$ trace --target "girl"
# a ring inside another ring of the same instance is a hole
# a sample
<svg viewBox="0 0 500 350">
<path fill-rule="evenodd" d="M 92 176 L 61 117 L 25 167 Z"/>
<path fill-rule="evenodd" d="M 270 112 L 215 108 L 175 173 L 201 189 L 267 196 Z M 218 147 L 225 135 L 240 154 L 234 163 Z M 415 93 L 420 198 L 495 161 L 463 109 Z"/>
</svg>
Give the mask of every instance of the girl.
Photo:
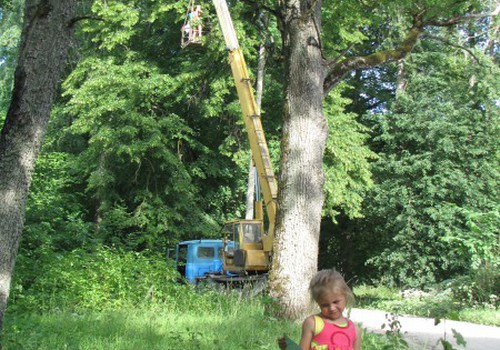
<svg viewBox="0 0 500 350">
<path fill-rule="evenodd" d="M 318 305 L 320 309 L 320 313 L 307 317 L 303 322 L 302 329 L 302 333 L 299 345 L 302 350 L 361 350 L 361 339 L 359 329 L 354 323 L 343 316 L 343 312 L 347 305 L 352 305 L 354 298 L 353 294 L 340 273 L 333 269 L 319 271 L 312 279 L 309 288 L 312 298 Z M 286 349 L 286 344 L 282 337 L 279 341 L 279 345 L 281 349 Z"/>
</svg>

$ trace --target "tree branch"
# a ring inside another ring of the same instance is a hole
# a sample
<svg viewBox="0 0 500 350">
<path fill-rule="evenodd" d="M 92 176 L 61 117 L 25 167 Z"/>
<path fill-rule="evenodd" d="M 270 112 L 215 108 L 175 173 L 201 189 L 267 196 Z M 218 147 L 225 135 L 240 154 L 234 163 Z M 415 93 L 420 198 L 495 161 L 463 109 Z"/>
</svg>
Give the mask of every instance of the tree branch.
<svg viewBox="0 0 500 350">
<path fill-rule="evenodd" d="M 331 89 L 341 81 L 346 74 L 353 70 L 371 68 L 387 62 L 398 60 L 403 58 L 411 52 L 419 37 L 427 26 L 432 26 L 447 27 L 473 19 L 497 16 L 500 12 L 500 4 L 497 8 L 490 13 L 472 14 L 454 17 L 447 20 L 439 21 L 431 19 L 424 20 L 426 11 L 421 11 L 413 17 L 413 25 L 406 37 L 398 48 L 391 50 L 382 50 L 366 56 L 359 56 L 351 57 L 338 61 L 328 63 L 327 73 L 323 85 L 325 97 Z M 466 48 L 448 42 L 451 45 L 464 49 Z M 475 60 L 479 62 L 475 56 L 471 53 Z"/>
<path fill-rule="evenodd" d="M 92 16 L 79 16 L 72 18 L 70 22 L 69 23 L 69 27 L 75 26 L 74 25 L 78 22 L 84 20 L 93 20 L 104 21 L 104 19 L 100 17 Z"/>
<path fill-rule="evenodd" d="M 257 8 L 261 8 L 272 14 L 277 18 L 279 18 L 279 15 L 276 9 L 274 9 L 262 3 L 255 0 L 242 0 L 242 2 L 243 2 Z"/>
<path fill-rule="evenodd" d="M 347 73 L 353 70 L 369 68 L 377 66 L 387 62 L 401 59 L 411 52 L 423 30 L 423 24 L 416 18 L 413 26 L 399 47 L 392 50 L 382 50 L 366 56 L 362 56 L 350 57 L 332 64 L 330 62 L 328 72 L 323 85 L 324 89 L 324 95 L 326 96 L 331 89 L 340 82 Z"/>
<path fill-rule="evenodd" d="M 427 38 L 433 40 L 439 41 L 444 43 L 453 47 L 459 48 L 468 52 L 474 59 L 479 65 L 483 66 L 483 65 L 470 49 L 452 42 L 450 40 L 436 36 L 434 36 L 426 34 L 427 35 L 422 36 L 422 38 Z"/>
<path fill-rule="evenodd" d="M 470 14 L 462 16 L 458 16 L 444 21 L 436 21 L 432 20 L 426 21 L 426 25 L 436 26 L 441 27 L 447 27 L 455 25 L 459 23 L 465 22 L 469 20 L 488 17 L 493 17 L 497 16 L 500 12 L 500 5 L 498 5 L 495 10 L 489 13 L 482 13 Z"/>
</svg>

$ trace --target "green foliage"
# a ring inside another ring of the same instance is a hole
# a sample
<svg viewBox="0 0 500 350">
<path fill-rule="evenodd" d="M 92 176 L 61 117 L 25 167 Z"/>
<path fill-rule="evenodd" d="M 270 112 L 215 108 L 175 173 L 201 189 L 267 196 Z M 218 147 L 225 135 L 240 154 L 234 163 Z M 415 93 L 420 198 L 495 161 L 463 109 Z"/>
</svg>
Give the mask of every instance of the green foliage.
<svg viewBox="0 0 500 350">
<path fill-rule="evenodd" d="M 445 237 L 451 244 L 459 249 L 463 250 L 462 255 L 470 258 L 470 269 L 468 273 L 444 282 L 453 291 L 456 299 L 471 305 L 489 305 L 497 309 L 499 304 L 498 292 L 500 289 L 500 258 L 498 253 L 500 250 L 500 243 L 498 239 L 500 224 L 498 210 L 486 213 L 466 213 L 466 224 L 469 229 L 466 233 L 459 232 L 455 234 Z"/>
<path fill-rule="evenodd" d="M 28 203 L 20 266 L 34 265 L 64 267 L 79 259 L 77 247 L 94 251 L 100 242 L 138 251 L 151 249 L 157 252 L 178 239 L 216 235 L 218 223 L 243 214 L 249 152 L 223 41 L 211 4 L 205 4 L 205 44 L 180 51 L 180 29 L 188 3 L 129 0 L 112 0 L 80 4 L 83 17 L 99 18 L 77 22 L 81 56 L 73 63 L 74 71 L 65 82 L 58 107 L 54 111 Z M 467 287 L 451 289 L 462 299 L 484 302 L 497 285 L 498 255 L 498 189 L 498 94 L 497 67 L 476 52 L 483 66 L 424 39 L 407 65 L 409 84 L 406 92 L 391 106 L 394 89 L 394 65 L 353 74 L 326 99 L 324 108 L 330 131 L 325 157 L 325 216 L 339 222 L 338 227 L 325 226 L 321 254 L 366 279 L 375 276 L 390 282 L 414 285 L 451 278 Z M 339 60 L 346 56 L 370 54 L 374 49 L 391 48 L 400 41 L 411 23 L 413 11 L 429 8 L 425 17 L 439 19 L 462 13 L 469 6 L 479 6 L 475 0 L 449 6 L 451 1 L 387 1 L 324 1 L 322 43 L 325 54 Z M 229 7 L 251 72 L 256 72 L 257 47 L 266 41 L 269 55 L 263 104 L 263 121 L 274 162 L 279 159 L 282 88 L 281 46 L 276 19 L 268 19 L 243 2 L 233 2 Z M 0 30 L 0 110 L 4 110 L 9 102 L 23 0 L 13 0 L 8 12 L 2 6 Z M 368 110 L 377 114 L 363 117 L 376 139 L 371 148 L 381 153 L 378 158 L 365 146 L 368 131 L 351 112 L 361 115 Z M 25 290 L 38 281 L 38 270 L 25 268 L 18 273 Z M 364 209 L 361 202 L 372 182 L 370 162 L 375 162 L 375 184 Z M 346 219 L 367 217 L 351 226 Z M 195 296 L 188 300 L 192 308 L 199 302 Z M 372 265 L 363 266 L 367 258 Z"/>
<path fill-rule="evenodd" d="M 17 61 L 17 57 L 18 47 L 20 39 L 22 27 L 22 20 L 24 5 L 24 0 L 12 0 L 4 2 L 0 6 L 0 114 L 6 113 L 8 107 L 10 103 L 14 72 Z"/>
<path fill-rule="evenodd" d="M 498 249 L 498 226 L 493 223 L 486 224 L 484 230 L 474 230 L 470 218 L 470 213 L 474 217 L 489 217 L 497 211 L 498 190 L 496 185 L 500 175 L 498 171 L 498 108 L 494 105 L 497 82 L 490 79 L 488 71 L 470 64 L 459 56 L 452 57 L 444 53 L 414 54 L 406 66 L 409 74 L 407 91 L 400 94 L 388 113 L 383 116 L 378 142 L 383 145 L 381 158 L 374 166 L 377 184 L 371 193 L 367 214 L 368 218 L 363 228 L 372 231 L 381 252 L 369 260 L 388 281 L 411 286 L 417 286 L 444 279 L 473 270 L 493 257 Z M 492 66 L 488 66 L 493 72 L 497 69 Z"/>
<path fill-rule="evenodd" d="M 382 349 L 386 350 L 399 349 L 406 349 L 401 337 L 384 334 L 382 335 L 378 334 L 370 333 L 363 329 L 362 338 L 362 349 L 378 349 L 382 350 Z"/>
<path fill-rule="evenodd" d="M 495 308 L 481 307 L 476 307 L 474 308 L 464 308 L 459 312 L 459 316 L 460 320 L 479 324 L 490 325 L 500 327 L 500 319 L 498 313 L 498 308 L 494 309 Z"/>
<path fill-rule="evenodd" d="M 500 257 L 498 253 L 500 250 L 500 241 L 498 240 L 500 223 L 500 214 L 497 207 L 492 211 L 483 213 L 464 211 L 467 228 L 469 229 L 466 233 L 458 231 L 457 233 L 450 232 L 449 236 L 445 236 L 445 240 L 463 250 L 463 255 L 470 257 L 471 269 L 476 271 L 484 267 L 497 271 L 500 267 Z"/>
<path fill-rule="evenodd" d="M 413 23 L 415 15 L 422 15 L 422 20 L 439 22 L 451 18 L 457 18 L 472 11 L 481 12 L 488 12 L 489 3 L 477 0 L 457 2 L 453 0 L 436 1 L 432 0 L 413 1 L 409 0 L 401 1 L 384 0 L 378 1 L 358 1 L 354 0 L 340 1 L 327 0 L 323 2 L 322 11 L 322 44 L 327 55 L 338 60 L 350 56 L 362 56 L 372 53 L 376 50 L 385 49 L 393 49 L 399 45 Z M 494 9 L 489 9 L 490 13 Z"/>
<path fill-rule="evenodd" d="M 325 176 L 324 190 L 325 194 L 325 201 L 323 209 L 324 218 L 321 229 L 320 244 L 320 268 L 330 268 L 334 266 L 347 273 L 347 277 L 351 278 L 349 270 L 353 269 L 355 263 L 363 264 L 362 258 L 350 250 L 351 234 L 341 223 L 348 218 L 353 219 L 363 217 L 363 201 L 366 193 L 373 184 L 371 170 L 371 162 L 377 159 L 377 155 L 368 147 L 368 128 L 362 125 L 357 119 L 355 113 L 346 111 L 350 107 L 351 99 L 342 96 L 353 88 L 342 83 L 331 91 L 324 104 L 324 112 L 329 128 L 329 134 L 323 159 Z M 363 247 L 359 246 L 361 252 Z"/>
<path fill-rule="evenodd" d="M 79 184 L 78 175 L 72 167 L 73 161 L 70 154 L 59 152 L 42 152 L 37 161 L 26 211 L 26 218 L 22 249 L 26 249 L 31 254 L 35 254 L 37 249 L 42 250 L 46 248 L 55 249 L 72 249 L 90 241 L 91 226 L 86 221 L 86 213 L 81 203 L 81 194 L 75 191 Z"/>
<path fill-rule="evenodd" d="M 249 151 L 241 119 L 241 112 L 234 88 L 220 31 L 210 23 L 216 14 L 209 4 L 205 9 L 207 34 L 211 38 L 201 50 L 179 50 L 180 28 L 187 5 L 179 2 L 168 4 L 130 0 L 120 1 L 94 2 L 91 7 L 81 3 L 80 11 L 85 20 L 79 21 L 77 25 L 81 56 L 72 64 L 75 68 L 63 85 L 63 95 L 53 113 L 28 206 L 26 226 L 22 249 L 35 260 L 47 258 L 53 252 L 62 252 L 101 242 L 136 250 L 149 249 L 160 251 L 180 239 L 217 235 L 219 223 L 243 215 Z M 250 67 L 257 63 L 252 56 L 261 39 L 255 27 L 247 21 L 255 14 L 242 4 L 237 2 L 230 9 L 236 16 L 235 24 L 240 32 Z M 273 117 L 279 116 L 279 109 L 274 106 L 280 87 L 278 82 L 265 87 L 274 93 L 266 95 L 273 106 L 266 127 L 272 126 L 269 139 L 275 143 L 274 150 L 279 150 Z"/>
<path fill-rule="evenodd" d="M 94 250 L 77 250 L 64 255 L 60 255 L 44 268 L 39 267 L 40 277 L 31 288 L 23 289 L 16 283 L 6 319 L 3 338 L 6 348 L 41 349 L 57 348 L 106 349 L 146 348 L 151 349 L 219 349 L 223 348 L 246 349 L 270 349 L 276 347 L 276 337 L 281 331 L 298 337 L 299 328 L 293 322 L 274 319 L 266 313 L 265 305 L 260 298 L 248 299 L 237 291 L 222 292 L 209 289 L 200 289 L 190 285 L 180 285 L 174 282 L 178 274 L 160 256 L 126 252 L 102 247 Z"/>
<path fill-rule="evenodd" d="M 92 6 L 92 12 L 102 19 L 95 27 L 86 27 L 89 32 L 92 33 L 95 42 L 100 42 L 99 49 L 112 49 L 117 45 L 126 45 L 134 33 L 134 26 L 138 23 L 140 15 L 140 8 L 134 6 L 137 1 L 109 1 L 103 2 L 95 1 Z"/>
<path fill-rule="evenodd" d="M 370 150 L 366 144 L 368 136 L 366 127 L 357 122 L 353 113 L 347 113 L 343 110 L 350 101 L 342 97 L 341 92 L 345 87 L 341 86 L 336 88 L 325 101 L 324 113 L 328 122 L 329 132 L 324 158 L 325 170 L 325 201 L 324 208 L 325 214 L 334 220 L 338 212 L 335 208 L 340 208 L 349 217 L 353 218 L 362 216 L 361 209 L 363 194 L 372 184 L 370 166 L 369 161 L 376 159 L 376 154 Z"/>
<path fill-rule="evenodd" d="M 342 52 L 351 46 L 362 43 L 367 37 L 367 33 L 363 31 L 363 28 L 368 28 L 372 21 L 372 19 L 366 15 L 367 8 L 362 4 L 357 1 L 345 1 L 341 2 L 333 1 L 324 1 L 322 12 L 323 21 L 329 25 L 323 25 L 323 40 L 326 50 L 331 54 L 334 52 Z"/>
<path fill-rule="evenodd" d="M 172 311 L 161 304 L 155 304 L 151 306 L 101 312 L 87 310 L 81 313 L 59 311 L 45 314 L 16 314 L 8 312 L 4 329 L 5 349 L 51 349 L 64 347 L 95 350 L 104 349 L 171 349 L 175 350 L 194 349 L 214 350 L 223 349 L 277 349 L 277 336 L 286 332 L 292 339 L 300 339 L 300 325 L 294 322 L 274 319 L 264 314 L 258 301 L 225 297 L 231 300 L 229 308 L 208 308 L 195 314 L 185 310 Z M 395 336 L 374 334 L 362 329 L 363 349 L 367 350 L 394 349 L 404 349 L 402 339 Z M 400 346 L 394 348 L 396 341 Z"/>
<path fill-rule="evenodd" d="M 382 330 L 385 330 L 385 335 L 388 341 L 381 349 L 408 349 L 408 344 L 403 338 L 401 332 L 401 324 L 398 318 L 398 315 L 394 313 L 390 313 L 385 315 L 386 321 L 381 327 Z"/>
<path fill-rule="evenodd" d="M 20 278 L 15 281 L 11 297 L 12 307 L 17 309 L 39 311 L 69 310 L 76 311 L 86 309 L 101 310 L 128 307 L 155 300 L 166 300 L 170 298 L 175 298 L 178 288 L 174 283 L 178 275 L 174 268 L 166 263 L 164 257 L 157 254 L 128 252 L 118 249 L 111 249 L 100 246 L 94 248 L 76 249 L 67 253 L 55 253 L 47 254 L 44 261 L 39 261 L 38 265 L 33 265 L 32 260 L 20 254 L 16 271 Z M 27 281 L 26 276 L 35 276 L 32 281 Z"/>
<path fill-rule="evenodd" d="M 499 301 L 498 291 L 500 290 L 500 275 L 497 268 L 492 268 L 489 264 L 476 270 L 473 270 L 468 273 L 443 282 L 443 285 L 451 290 L 455 299 L 461 302 L 474 307 L 484 307 L 494 309 L 498 309 Z"/>
<path fill-rule="evenodd" d="M 249 152 L 241 118 L 241 111 L 229 70 L 222 37 L 216 26 L 209 28 L 215 12 L 209 5 L 205 9 L 207 36 L 211 37 L 200 51 L 179 49 L 180 31 L 187 4 L 179 3 L 165 4 L 131 0 L 94 3 L 90 12 L 101 21 L 83 21 L 79 31 L 86 54 L 64 84 L 63 108 L 55 116 L 57 123 L 64 131 L 53 129 L 57 134 L 52 150 L 71 152 L 77 156 L 73 165 L 83 176 L 86 210 L 97 225 L 97 238 L 107 243 L 124 245 L 132 249 L 158 249 L 179 239 L 214 235 L 218 230 L 218 223 L 243 214 Z M 242 19 L 252 15 L 246 7 L 238 3 L 230 9 L 243 18 L 234 22 L 240 32 L 248 54 L 259 42 L 255 29 Z M 251 56 L 248 63 L 255 64 Z"/>
<path fill-rule="evenodd" d="M 384 310 L 391 313 L 398 314 L 407 314 L 438 319 L 447 319 L 463 321 L 496 326 L 500 326 L 500 320 L 498 317 L 498 299 L 496 298 L 487 303 L 477 303 L 472 305 L 459 294 L 457 287 L 461 286 L 465 290 L 470 291 L 469 285 L 463 280 L 457 279 L 454 286 L 450 281 L 442 284 L 434 288 L 429 288 L 424 291 L 412 289 L 401 292 L 401 291 L 383 286 L 374 286 L 362 285 L 356 286 L 354 291 L 356 296 L 357 307 L 371 309 Z"/>
<path fill-rule="evenodd" d="M 211 224 L 204 219 L 197 188 L 192 178 L 204 178 L 206 170 L 203 156 L 209 155 L 209 150 L 197 140 L 196 133 L 183 118 L 176 114 L 175 102 L 165 97 L 173 95 L 178 85 L 175 79 L 150 67 L 144 62 L 125 62 L 119 65 L 111 59 L 88 59 L 80 64 L 64 84 L 65 94 L 70 98 L 64 110 L 64 114 L 77 117 L 67 131 L 71 134 L 88 139 L 88 146 L 78 155 L 78 166 L 87 178 L 87 189 L 98 202 L 97 213 L 102 219 L 99 229 L 104 237 L 118 236 L 122 231 L 122 237 L 130 247 L 152 247 L 165 242 L 165 232 L 178 236 L 183 232 L 182 225 L 188 220 L 193 232 L 209 231 Z M 201 162 L 192 161 L 189 157 L 196 152 Z"/>
<path fill-rule="evenodd" d="M 293 339 L 300 338 L 300 325 L 295 322 L 273 318 L 266 314 L 260 298 L 245 299 L 236 293 L 201 294 L 187 288 L 181 298 L 167 302 L 157 302 L 116 310 L 97 311 L 88 309 L 77 312 L 62 310 L 46 313 L 21 313 L 8 309 L 3 336 L 5 349 L 45 350 L 59 348 L 98 349 L 170 349 L 174 350 L 195 349 L 211 350 L 228 349 L 254 350 L 277 349 L 277 336 L 286 334 Z M 388 343 L 387 337 L 363 331 L 363 350 L 382 350 Z M 182 302 L 195 297 L 199 308 L 195 310 L 182 307 Z M 171 308 L 170 304 L 175 302 L 179 303 L 179 308 Z"/>
<path fill-rule="evenodd" d="M 93 226 L 89 221 L 82 200 L 79 175 L 73 167 L 73 157 L 67 153 L 59 152 L 48 152 L 42 151 L 38 158 L 26 207 L 25 224 L 16 266 L 16 276 L 23 281 L 18 284 L 26 288 L 38 279 L 40 271 L 35 268 L 52 263 L 56 252 L 71 250 L 79 247 L 92 245 L 96 242 L 93 233 Z"/>
</svg>

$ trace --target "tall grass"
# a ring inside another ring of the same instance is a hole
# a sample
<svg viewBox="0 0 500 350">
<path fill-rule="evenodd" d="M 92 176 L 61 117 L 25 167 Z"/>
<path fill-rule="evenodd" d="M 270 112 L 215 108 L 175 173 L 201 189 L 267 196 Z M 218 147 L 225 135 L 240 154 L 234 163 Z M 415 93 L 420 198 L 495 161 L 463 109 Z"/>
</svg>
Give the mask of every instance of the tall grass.
<svg viewBox="0 0 500 350">
<path fill-rule="evenodd" d="M 266 313 L 265 303 L 260 298 L 248 299 L 230 295 L 223 295 L 217 308 L 214 302 L 210 307 L 188 308 L 184 311 L 172 310 L 168 306 L 156 303 L 131 309 L 99 311 L 88 310 L 82 313 L 77 313 L 66 311 L 54 311 L 41 314 L 33 313 L 15 314 L 8 312 L 4 332 L 4 350 L 52 350 L 56 349 L 107 350 L 157 349 L 168 350 L 219 350 L 226 349 L 237 350 L 278 349 L 276 339 L 279 335 L 286 334 L 298 341 L 300 334 L 300 323 L 276 319 Z M 364 334 L 364 349 L 381 349 L 385 341 L 383 337 L 371 334 Z"/>
<path fill-rule="evenodd" d="M 20 261 L 5 319 L 2 337 L 3 350 L 57 350 L 61 349 L 90 350 L 154 349 L 173 350 L 214 350 L 277 349 L 277 337 L 286 334 L 297 341 L 300 336 L 300 323 L 276 318 L 273 313 L 275 305 L 264 297 L 249 297 L 238 291 L 217 290 L 176 283 L 178 275 L 170 264 L 165 264 L 164 258 L 156 254 L 142 254 L 101 247 L 93 250 L 77 250 L 64 254 L 50 255 L 43 264 L 33 264 L 27 259 Z M 363 332 L 363 350 L 393 349 L 394 338 Z M 354 290 L 362 302 L 371 298 L 377 302 L 394 300 L 397 296 L 390 290 L 376 290 L 358 288 Z"/>
<path fill-rule="evenodd" d="M 274 338 L 283 331 L 294 332 L 294 324 L 285 322 L 276 321 L 264 316 L 260 304 L 248 300 L 244 302 L 227 295 L 217 307 L 213 301 L 205 309 L 202 304 L 195 308 L 187 306 L 185 311 L 174 310 L 168 305 L 157 303 L 129 309 L 98 311 L 89 310 L 79 313 L 64 311 L 56 311 L 40 314 L 33 313 L 17 315 L 8 313 L 4 338 L 4 349 L 107 349 L 169 349 L 173 350 L 190 349 L 270 349 Z M 228 308 L 230 302 L 235 303 Z M 202 303 L 204 298 L 200 298 Z"/>
</svg>

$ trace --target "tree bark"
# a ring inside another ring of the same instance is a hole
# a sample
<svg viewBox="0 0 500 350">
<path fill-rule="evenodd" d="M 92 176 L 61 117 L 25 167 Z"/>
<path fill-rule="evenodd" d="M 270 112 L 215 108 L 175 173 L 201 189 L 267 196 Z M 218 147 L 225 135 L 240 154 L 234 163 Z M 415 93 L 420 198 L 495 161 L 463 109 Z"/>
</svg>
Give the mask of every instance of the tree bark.
<svg viewBox="0 0 500 350">
<path fill-rule="evenodd" d="M 15 74 L 14 88 L 12 98 L 0 139 L 0 313 L 0 335 L 3 327 L 3 320 L 7 305 L 13 271 L 24 221 L 25 207 L 32 175 L 36 159 L 41 146 L 60 79 L 63 73 L 68 52 L 73 35 L 73 28 L 71 20 L 75 17 L 76 0 L 26 0 L 24 22 L 18 63 Z"/>
<path fill-rule="evenodd" d="M 324 178 L 322 163 L 328 130 L 327 123 L 323 113 L 323 85 L 327 70 L 321 52 L 319 35 L 321 26 L 321 0 L 311 2 L 294 0 L 282 5 L 280 9 L 283 20 L 282 30 L 285 62 L 285 99 L 284 104 L 281 169 L 279 181 L 278 212 L 272 272 L 270 278 L 272 294 L 280 300 L 283 316 L 293 318 L 299 317 L 308 306 L 310 300 L 308 290 L 310 278 L 317 270 L 321 213 L 324 200 L 323 188 Z"/>
<path fill-rule="evenodd" d="M 406 89 L 407 83 L 405 71 L 405 59 L 400 59 L 402 60 L 398 60 L 397 67 L 396 88 L 396 95 L 398 95 L 398 93 L 404 92 Z"/>
</svg>

